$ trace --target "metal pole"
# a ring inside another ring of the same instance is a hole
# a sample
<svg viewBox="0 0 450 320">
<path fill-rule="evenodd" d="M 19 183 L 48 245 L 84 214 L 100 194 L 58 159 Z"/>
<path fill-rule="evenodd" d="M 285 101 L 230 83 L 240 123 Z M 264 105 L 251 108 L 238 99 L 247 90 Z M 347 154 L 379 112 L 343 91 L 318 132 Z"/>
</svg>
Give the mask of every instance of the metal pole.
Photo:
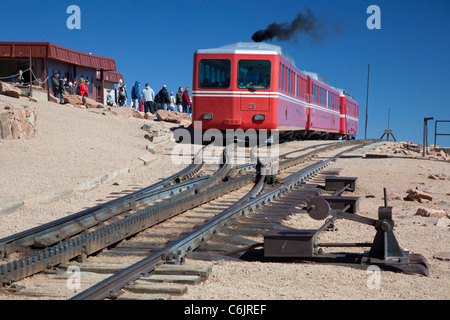
<svg viewBox="0 0 450 320">
<path fill-rule="evenodd" d="M 368 64 L 368 71 L 367 84 L 367 88 L 366 105 L 366 112 L 365 129 L 365 139 L 367 139 L 367 131 L 368 113 L 368 104 L 369 86 L 369 80 L 370 68 L 370 64 Z"/>
<path fill-rule="evenodd" d="M 33 83 L 32 78 L 32 49 L 30 48 L 29 58 L 30 72 L 30 89 L 29 96 L 32 97 L 32 81 Z"/>
<path fill-rule="evenodd" d="M 430 118 L 424 118 L 424 124 L 423 141 L 423 157 L 425 157 L 427 144 L 427 121 L 429 120 L 433 120 L 433 117 L 428 117 Z"/>
<path fill-rule="evenodd" d="M 390 129 L 390 109 L 389 107 L 388 116 L 388 129 Z"/>
</svg>

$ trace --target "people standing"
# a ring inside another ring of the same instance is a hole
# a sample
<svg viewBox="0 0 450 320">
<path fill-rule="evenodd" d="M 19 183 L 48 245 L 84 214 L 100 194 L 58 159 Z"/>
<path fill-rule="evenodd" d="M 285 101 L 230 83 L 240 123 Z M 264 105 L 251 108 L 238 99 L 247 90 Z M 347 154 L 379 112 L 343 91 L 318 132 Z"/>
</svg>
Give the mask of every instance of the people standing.
<svg viewBox="0 0 450 320">
<path fill-rule="evenodd" d="M 88 87 L 89 81 L 82 78 L 80 78 L 80 83 L 78 89 L 79 87 L 79 94 L 83 97 L 87 97 L 89 96 Z"/>
<path fill-rule="evenodd" d="M 171 92 L 169 98 L 169 108 L 168 106 L 169 111 L 176 111 L 175 108 L 176 108 L 175 105 L 175 101 L 176 103 L 175 97 L 173 92 Z"/>
<path fill-rule="evenodd" d="M 179 87 L 179 89 L 177 93 L 176 94 L 176 103 L 175 101 L 177 111 L 179 112 L 183 112 L 182 105 L 183 87 Z"/>
<path fill-rule="evenodd" d="M 162 88 L 158 93 L 160 101 L 160 105 L 161 103 L 164 110 L 167 110 L 167 107 L 170 102 L 169 99 L 168 91 L 167 90 L 167 86 L 165 85 L 164 84 Z"/>
<path fill-rule="evenodd" d="M 144 107 L 144 113 L 148 113 L 149 112 L 153 114 L 156 114 L 154 100 L 155 95 L 153 89 L 152 90 L 147 82 L 145 85 L 144 91 L 143 89 L 140 97 Z"/>
<path fill-rule="evenodd" d="M 60 99 L 59 79 L 59 74 L 57 71 L 51 78 L 52 92 L 55 97 Z"/>
<path fill-rule="evenodd" d="M 65 104 L 63 97 L 64 93 L 65 94 L 66 89 L 65 85 L 66 86 L 67 77 L 65 75 L 63 78 L 59 80 L 59 84 L 60 102 L 61 104 Z"/>
<path fill-rule="evenodd" d="M 140 84 L 140 82 L 136 80 L 135 84 L 132 89 L 131 95 L 132 103 L 131 108 L 132 106 L 135 110 L 139 111 L 140 93 L 140 88 L 139 90 Z"/>
<path fill-rule="evenodd" d="M 126 88 L 126 84 L 123 84 L 119 89 L 119 96 L 118 105 L 124 107 L 122 106 L 126 106 L 127 96 Z"/>
<path fill-rule="evenodd" d="M 187 86 L 183 94 L 182 98 L 183 112 L 189 114 L 190 112 L 190 108 L 191 102 L 189 94 L 190 88 L 188 87 Z"/>
</svg>

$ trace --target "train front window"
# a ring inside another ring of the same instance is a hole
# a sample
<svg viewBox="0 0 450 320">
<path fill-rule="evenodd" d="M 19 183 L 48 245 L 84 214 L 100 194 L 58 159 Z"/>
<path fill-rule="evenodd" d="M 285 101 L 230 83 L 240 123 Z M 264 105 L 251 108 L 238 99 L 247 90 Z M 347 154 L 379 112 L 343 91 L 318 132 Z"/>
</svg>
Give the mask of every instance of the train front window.
<svg viewBox="0 0 450 320">
<path fill-rule="evenodd" d="M 231 61 L 226 59 L 202 59 L 199 64 L 199 88 L 222 88 L 224 89 L 230 87 Z"/>
<path fill-rule="evenodd" d="M 271 68 L 271 62 L 268 60 L 240 60 L 238 64 L 238 87 L 241 88 L 262 89 L 266 89 L 270 88 Z"/>
</svg>

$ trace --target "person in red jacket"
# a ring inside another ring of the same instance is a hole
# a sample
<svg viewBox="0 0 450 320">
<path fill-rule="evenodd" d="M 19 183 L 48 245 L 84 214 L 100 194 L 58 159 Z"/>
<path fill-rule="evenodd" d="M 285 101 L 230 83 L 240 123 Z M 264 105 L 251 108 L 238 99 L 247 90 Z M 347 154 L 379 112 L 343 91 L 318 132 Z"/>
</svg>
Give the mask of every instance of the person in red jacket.
<svg viewBox="0 0 450 320">
<path fill-rule="evenodd" d="M 189 114 L 190 112 L 190 107 L 191 103 L 190 98 L 188 93 L 190 90 L 189 86 L 188 88 L 187 86 L 182 96 L 182 100 L 183 112 Z"/>
<path fill-rule="evenodd" d="M 89 82 L 87 79 L 86 81 L 82 78 L 80 78 L 79 90 L 79 94 L 83 97 L 83 96 L 88 97 L 89 95 L 88 88 Z"/>
</svg>

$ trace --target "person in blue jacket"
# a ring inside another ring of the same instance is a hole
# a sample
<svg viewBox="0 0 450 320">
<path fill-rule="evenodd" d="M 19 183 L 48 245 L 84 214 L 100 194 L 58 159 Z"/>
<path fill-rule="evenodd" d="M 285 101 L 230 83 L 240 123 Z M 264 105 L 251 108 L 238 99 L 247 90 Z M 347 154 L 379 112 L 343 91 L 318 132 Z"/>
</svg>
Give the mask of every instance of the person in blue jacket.
<svg viewBox="0 0 450 320">
<path fill-rule="evenodd" d="M 135 110 L 139 111 L 140 93 L 140 88 L 139 90 L 140 85 L 140 81 L 136 81 L 135 84 L 132 89 L 131 96 L 132 102 L 132 106 Z"/>
</svg>

